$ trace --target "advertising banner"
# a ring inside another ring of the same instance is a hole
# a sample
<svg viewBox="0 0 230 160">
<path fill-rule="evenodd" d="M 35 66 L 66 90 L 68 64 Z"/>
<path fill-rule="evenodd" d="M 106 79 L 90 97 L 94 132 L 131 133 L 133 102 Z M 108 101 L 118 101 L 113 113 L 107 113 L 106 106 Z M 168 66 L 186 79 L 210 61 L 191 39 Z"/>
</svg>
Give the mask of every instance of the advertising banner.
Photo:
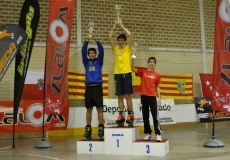
<svg viewBox="0 0 230 160">
<path fill-rule="evenodd" d="M 47 36 L 46 51 L 45 74 L 45 101 L 46 99 L 45 108 L 45 114 L 60 115 L 65 110 L 61 107 L 65 97 L 66 88 L 67 84 L 68 64 L 70 47 L 71 33 L 73 19 L 74 7 L 74 0 L 50 0 L 49 11 L 48 23 Z"/>
<path fill-rule="evenodd" d="M 35 39 L 38 25 L 40 17 L 40 9 L 38 0 L 25 0 L 25 2 L 24 2 L 21 10 L 19 22 L 19 26 L 23 28 L 26 32 L 27 37 L 20 50 L 15 59 L 15 66 L 14 87 L 14 112 L 15 122 L 17 115 L 23 89 L 24 83 L 29 65 L 30 59 L 32 52 Z"/>
<path fill-rule="evenodd" d="M 230 46 L 230 41 L 229 43 L 230 35 L 230 5 L 228 0 L 217 0 L 216 11 L 215 33 L 214 50 L 213 71 L 213 78 L 212 101 L 212 109 L 214 109 L 223 112 L 230 112 Z"/>
<path fill-rule="evenodd" d="M 175 107 L 174 100 L 172 99 L 163 99 L 162 98 L 161 103 L 163 105 L 159 106 L 159 117 L 161 125 L 172 124 L 176 124 Z M 105 126 L 112 126 L 116 125 L 115 121 L 116 121 L 118 114 L 119 109 L 117 103 L 117 99 L 105 99 L 104 102 L 103 110 L 105 117 L 104 116 L 105 122 Z M 141 126 L 143 126 L 142 110 L 142 106 L 140 102 L 140 99 L 132 99 L 133 103 L 134 115 L 134 125 Z M 150 116 L 150 124 L 153 125 L 153 120 L 151 114 L 151 112 L 149 112 Z M 127 113 L 126 104 L 125 107 L 125 115 L 127 118 Z"/>
</svg>

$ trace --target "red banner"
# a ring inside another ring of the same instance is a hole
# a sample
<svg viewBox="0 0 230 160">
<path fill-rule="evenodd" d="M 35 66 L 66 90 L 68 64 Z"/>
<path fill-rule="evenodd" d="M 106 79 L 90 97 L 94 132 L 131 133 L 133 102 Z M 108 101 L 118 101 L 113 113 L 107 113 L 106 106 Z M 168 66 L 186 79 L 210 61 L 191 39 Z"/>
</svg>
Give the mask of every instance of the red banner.
<svg viewBox="0 0 230 160">
<path fill-rule="evenodd" d="M 213 72 L 213 80 L 212 101 L 212 109 L 225 112 L 230 112 L 230 58 L 230 10 L 229 1 L 223 0 L 217 0 L 216 17 L 215 37 L 214 50 Z"/>
<path fill-rule="evenodd" d="M 213 78 L 212 74 L 199 73 L 201 74 L 199 74 L 200 78 L 201 84 L 202 97 L 207 98 L 211 98 L 212 96 L 213 79 Z"/>
<path fill-rule="evenodd" d="M 66 89 L 66 85 L 68 68 L 68 62 L 70 45 L 71 33 L 72 23 L 74 8 L 74 0 L 50 0 L 49 12 L 48 25 L 48 29 L 46 49 L 46 62 L 45 67 L 46 65 L 45 72 L 45 102 L 46 100 L 45 109 L 45 113 L 53 115 L 59 115 L 63 112 L 63 108 L 61 107 L 63 102 Z"/>
<path fill-rule="evenodd" d="M 20 102 L 19 108 L 17 116 L 17 121 L 15 125 L 15 132 L 19 133 L 20 132 L 41 132 L 42 130 L 43 119 L 42 115 L 43 107 L 43 101 L 41 100 L 24 100 Z M 69 112 L 69 101 L 65 99 L 62 104 L 63 110 L 62 115 L 45 115 L 44 117 L 45 123 L 44 128 L 45 126 L 45 131 L 56 130 L 63 130 L 67 129 Z M 13 117 L 13 101 L 0 101 L 0 133 L 12 133 Z"/>
</svg>

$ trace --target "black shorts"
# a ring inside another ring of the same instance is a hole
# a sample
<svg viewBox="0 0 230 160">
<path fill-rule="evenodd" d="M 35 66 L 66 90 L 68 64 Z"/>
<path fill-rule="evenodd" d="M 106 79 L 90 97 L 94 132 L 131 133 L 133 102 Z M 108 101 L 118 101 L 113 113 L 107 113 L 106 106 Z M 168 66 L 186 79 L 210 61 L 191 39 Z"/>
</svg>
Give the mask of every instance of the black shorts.
<svg viewBox="0 0 230 160">
<path fill-rule="evenodd" d="M 115 95 L 119 95 L 118 96 L 120 95 L 131 94 L 133 93 L 132 82 L 132 75 L 131 73 L 127 73 L 125 74 L 116 74 L 114 75 L 115 87 L 116 87 L 115 90 Z"/>
<path fill-rule="evenodd" d="M 102 85 L 98 85 L 96 86 L 86 86 L 85 95 L 84 93 L 85 99 L 85 104 L 86 108 L 90 108 L 95 106 L 98 107 L 103 107 L 103 90 Z"/>
</svg>

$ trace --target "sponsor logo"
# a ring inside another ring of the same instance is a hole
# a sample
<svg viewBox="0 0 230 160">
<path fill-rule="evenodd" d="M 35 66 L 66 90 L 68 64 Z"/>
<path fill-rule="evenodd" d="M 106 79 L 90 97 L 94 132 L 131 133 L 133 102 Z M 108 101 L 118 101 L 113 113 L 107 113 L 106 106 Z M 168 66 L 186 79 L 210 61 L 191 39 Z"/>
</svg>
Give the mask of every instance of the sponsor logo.
<svg viewBox="0 0 230 160">
<path fill-rule="evenodd" d="M 107 122 L 106 124 L 110 126 L 112 125 L 116 125 L 116 122 Z"/>
<path fill-rule="evenodd" d="M 171 106 L 166 104 L 162 105 L 164 106 L 161 105 L 157 108 L 159 108 L 159 111 L 171 111 Z M 140 107 L 140 111 L 142 111 L 142 107 Z M 150 109 L 149 111 L 151 111 Z"/>
<path fill-rule="evenodd" d="M 18 123 L 25 124 L 30 124 L 33 126 L 37 126 L 35 127 L 42 126 L 43 124 L 43 117 L 42 119 L 43 108 L 42 104 L 38 103 L 34 103 L 28 107 L 26 111 L 23 112 L 23 108 L 19 108 L 18 117 L 16 124 L 17 125 Z M 14 117 L 13 116 L 13 107 L 11 108 L 4 108 L 0 106 L 0 112 L 4 112 L 4 115 L 2 119 L 0 119 L 0 126 L 3 125 L 12 125 Z M 63 115 L 46 115 L 45 113 L 44 117 L 45 123 L 50 123 L 53 119 L 59 121 L 59 123 L 54 124 L 54 127 L 61 127 L 65 126 L 65 119 Z M 37 114 L 38 112 L 38 116 Z"/>
<path fill-rule="evenodd" d="M 42 78 L 38 78 L 37 81 L 37 86 L 38 86 L 41 91 L 44 85 L 44 79 Z"/>
<path fill-rule="evenodd" d="M 207 101 L 206 99 L 202 99 L 204 100 L 200 100 L 199 103 L 198 101 L 199 107 L 197 107 L 197 110 L 204 111 L 204 107 L 210 107 L 211 105 L 211 101 Z"/>
<path fill-rule="evenodd" d="M 22 46 L 20 51 L 21 59 L 20 63 L 17 67 L 17 71 L 20 75 L 21 76 L 25 76 L 26 71 L 24 71 L 28 68 L 29 56 L 31 44 L 31 40 L 33 32 L 32 28 L 31 27 L 31 23 L 33 19 L 34 13 L 34 9 L 31 5 L 29 8 L 29 12 L 26 15 L 26 33 L 27 37 L 26 40 Z M 21 40 L 19 38 L 17 42 L 19 44 Z M 25 60 L 26 58 L 26 62 Z"/>
<path fill-rule="evenodd" d="M 144 74 L 144 76 L 151 79 L 155 79 L 156 78 L 152 75 L 150 75 Z"/>
<path fill-rule="evenodd" d="M 228 117 L 229 118 L 230 117 L 230 113 L 221 112 L 217 112 L 214 116 L 214 118 L 227 118 Z M 213 113 L 199 113 L 198 116 L 199 120 L 201 118 L 213 118 Z"/>
<path fill-rule="evenodd" d="M 123 137 L 125 135 L 123 134 L 112 134 L 113 137 Z"/>
</svg>

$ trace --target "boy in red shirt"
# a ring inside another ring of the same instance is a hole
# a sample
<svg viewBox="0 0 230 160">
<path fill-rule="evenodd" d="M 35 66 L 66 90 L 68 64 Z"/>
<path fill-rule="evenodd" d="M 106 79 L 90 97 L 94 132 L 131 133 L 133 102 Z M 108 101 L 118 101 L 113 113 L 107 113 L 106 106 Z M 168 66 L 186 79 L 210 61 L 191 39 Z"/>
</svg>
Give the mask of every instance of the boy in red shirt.
<svg viewBox="0 0 230 160">
<path fill-rule="evenodd" d="M 161 81 L 160 75 L 156 72 L 155 73 L 156 59 L 155 57 L 150 57 L 147 62 L 148 68 L 146 69 L 138 69 L 134 67 L 134 59 L 132 59 L 132 71 L 136 73 L 137 76 L 140 76 L 141 80 L 140 93 L 141 97 L 142 109 L 142 113 L 144 124 L 144 132 L 146 135 L 143 140 L 150 140 L 152 137 L 151 133 L 152 131 L 150 126 L 149 117 L 149 107 L 153 118 L 155 134 L 156 134 L 156 141 L 161 142 L 162 140 L 161 134 L 162 132 L 159 121 L 159 115 L 158 104 L 160 104 L 161 100 L 160 99 L 160 90 L 159 85 Z M 158 97 L 158 102 L 156 97 Z"/>
</svg>

